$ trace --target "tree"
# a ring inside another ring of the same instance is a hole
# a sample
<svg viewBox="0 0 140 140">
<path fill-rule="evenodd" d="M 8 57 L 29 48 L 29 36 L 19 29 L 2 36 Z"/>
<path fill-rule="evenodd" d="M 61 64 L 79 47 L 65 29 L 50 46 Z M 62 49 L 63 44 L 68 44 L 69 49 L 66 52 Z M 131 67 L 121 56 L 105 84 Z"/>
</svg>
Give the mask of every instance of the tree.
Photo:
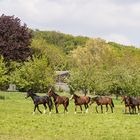
<svg viewBox="0 0 140 140">
<path fill-rule="evenodd" d="M 3 57 L 0 57 L 0 90 L 6 89 L 8 84 L 7 85 L 8 82 L 7 69 L 5 65 Z"/>
<path fill-rule="evenodd" d="M 66 65 L 68 65 L 67 62 L 68 64 L 67 60 L 68 62 L 66 55 L 63 51 L 63 50 L 53 45 L 48 45 L 46 41 L 47 40 L 45 40 L 41 38 L 37 39 L 33 39 L 31 46 L 34 53 L 34 56 L 38 57 L 36 58 L 46 57 L 46 60 L 51 68 L 54 70 L 66 70 L 68 66 Z"/>
<path fill-rule="evenodd" d="M 49 86 L 54 84 L 54 72 L 48 65 L 48 61 L 47 63 L 46 58 L 39 58 L 39 59 L 34 57 L 33 59 L 28 61 L 29 62 L 24 62 L 24 65 L 21 66 L 19 70 L 18 67 L 11 75 L 10 79 L 11 83 L 12 83 L 16 84 L 18 89 L 21 91 L 26 91 L 31 88 L 36 92 L 46 92 Z"/>
<path fill-rule="evenodd" d="M 29 46 L 31 42 L 32 35 L 31 31 L 27 28 L 26 24 L 22 25 L 21 26 L 21 22 L 19 18 L 12 16 L 5 16 L 4 13 L 1 17 L 0 15 L 0 55 L 2 55 L 6 61 L 12 60 L 17 61 L 24 61 L 28 59 L 28 57 L 31 57 L 32 53 L 31 47 L 30 49 Z"/>
</svg>

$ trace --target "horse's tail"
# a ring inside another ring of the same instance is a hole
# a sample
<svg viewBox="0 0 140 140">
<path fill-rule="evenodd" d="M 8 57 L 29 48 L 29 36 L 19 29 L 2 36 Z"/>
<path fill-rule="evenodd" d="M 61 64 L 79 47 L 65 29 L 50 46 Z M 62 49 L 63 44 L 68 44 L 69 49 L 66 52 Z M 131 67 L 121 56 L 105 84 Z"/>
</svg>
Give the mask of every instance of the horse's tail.
<svg viewBox="0 0 140 140">
<path fill-rule="evenodd" d="M 111 101 L 112 107 L 114 107 L 114 104 L 112 98 Z"/>
<path fill-rule="evenodd" d="M 69 98 L 67 98 L 66 104 L 67 108 L 69 104 Z"/>
<path fill-rule="evenodd" d="M 49 106 L 52 110 L 54 106 L 53 107 L 53 102 L 51 98 L 52 97 L 48 97 L 49 100 L 48 103 Z"/>
<path fill-rule="evenodd" d="M 91 97 L 89 97 L 89 102 L 88 103 L 89 105 L 93 104 L 93 101 Z"/>
</svg>

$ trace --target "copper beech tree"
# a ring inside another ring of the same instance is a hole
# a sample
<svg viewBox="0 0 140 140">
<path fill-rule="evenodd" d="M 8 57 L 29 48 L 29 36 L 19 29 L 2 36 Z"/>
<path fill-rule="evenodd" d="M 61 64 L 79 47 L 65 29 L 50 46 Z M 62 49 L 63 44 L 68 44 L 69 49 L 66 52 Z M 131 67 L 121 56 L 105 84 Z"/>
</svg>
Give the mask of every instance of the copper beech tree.
<svg viewBox="0 0 140 140">
<path fill-rule="evenodd" d="M 2 55 L 6 61 L 10 61 L 9 60 L 21 62 L 26 60 L 30 57 L 32 56 L 32 51 L 30 47 L 32 35 L 31 30 L 28 29 L 26 25 L 26 24 L 21 25 L 21 22 L 19 18 L 12 16 L 7 16 L 3 14 L 3 15 L 0 16 L 0 55 Z"/>
</svg>

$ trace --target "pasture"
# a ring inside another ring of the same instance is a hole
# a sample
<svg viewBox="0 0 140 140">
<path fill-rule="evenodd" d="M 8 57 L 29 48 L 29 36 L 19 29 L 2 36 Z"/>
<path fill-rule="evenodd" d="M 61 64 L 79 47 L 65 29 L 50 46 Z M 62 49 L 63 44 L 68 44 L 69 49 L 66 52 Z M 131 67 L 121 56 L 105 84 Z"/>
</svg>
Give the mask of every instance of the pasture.
<svg viewBox="0 0 140 140">
<path fill-rule="evenodd" d="M 36 111 L 36 115 L 32 115 L 34 105 L 33 104 L 31 98 L 25 99 L 25 93 L 0 92 L 0 96 L 5 96 L 5 100 L 0 98 L 0 140 L 94 140 L 140 140 L 140 115 L 135 115 L 123 114 L 122 110 L 124 109 L 124 104 L 120 104 L 120 100 L 113 100 L 115 105 L 114 112 L 115 113 L 111 113 L 109 107 L 109 112 L 106 114 L 100 114 L 102 113 L 97 114 L 95 110 L 95 104 L 89 107 L 89 114 L 84 113 L 80 113 L 80 109 L 78 108 L 79 113 L 74 114 L 74 104 L 72 99 L 68 108 L 70 114 L 63 114 L 63 108 L 61 105 L 59 108 L 59 114 L 55 114 L 55 110 L 54 108 L 51 115 L 48 114 L 48 107 L 46 114 L 41 114 Z M 40 108 L 43 112 L 44 107 L 40 105 Z"/>
</svg>

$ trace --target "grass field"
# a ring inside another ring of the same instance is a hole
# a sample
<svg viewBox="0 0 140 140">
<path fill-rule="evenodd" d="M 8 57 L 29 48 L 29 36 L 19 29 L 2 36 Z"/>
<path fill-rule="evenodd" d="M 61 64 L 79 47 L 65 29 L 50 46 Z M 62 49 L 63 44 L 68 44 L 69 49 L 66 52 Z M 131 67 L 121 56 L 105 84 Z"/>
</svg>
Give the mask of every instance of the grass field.
<svg viewBox="0 0 140 140">
<path fill-rule="evenodd" d="M 59 108 L 60 114 L 55 114 L 55 108 L 53 111 L 52 115 L 48 115 L 48 110 L 46 114 L 39 114 L 37 111 L 35 115 L 32 115 L 33 109 L 33 104 L 31 99 L 25 99 L 25 93 L 8 93 L 0 92 L 0 96 L 5 96 L 5 100 L 0 100 L 0 140 L 68 140 L 125 140 L 140 140 L 140 116 L 136 115 L 123 114 L 122 109 L 123 111 L 124 105 L 120 104 L 120 100 L 116 101 L 114 98 L 115 109 L 113 114 L 109 112 L 108 114 L 97 114 L 95 111 L 95 103 L 89 108 L 89 112 L 87 115 L 86 113 L 82 114 L 80 113 L 74 114 L 74 105 L 73 101 L 74 100 L 70 101 L 69 110 L 69 114 L 63 114 L 63 108 L 61 105 Z M 41 105 L 40 108 L 43 111 L 44 108 Z"/>
</svg>

